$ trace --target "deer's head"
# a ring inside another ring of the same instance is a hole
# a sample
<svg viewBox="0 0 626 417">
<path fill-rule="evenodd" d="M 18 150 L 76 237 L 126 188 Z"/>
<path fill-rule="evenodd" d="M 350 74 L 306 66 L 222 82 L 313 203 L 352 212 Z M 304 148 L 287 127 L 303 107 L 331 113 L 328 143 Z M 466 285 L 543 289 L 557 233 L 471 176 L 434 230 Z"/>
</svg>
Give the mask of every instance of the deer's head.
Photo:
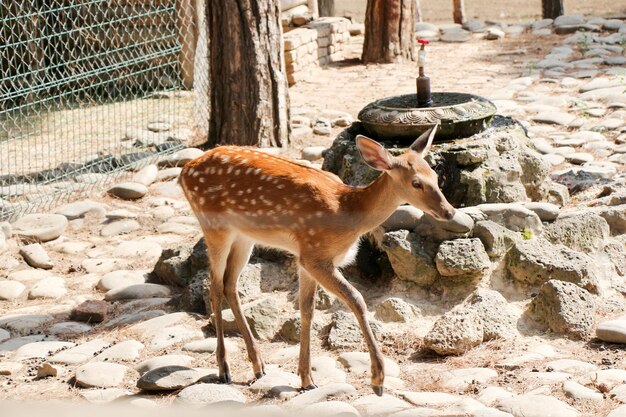
<svg viewBox="0 0 626 417">
<path fill-rule="evenodd" d="M 378 170 L 391 177 L 394 185 L 393 190 L 403 201 L 412 205 L 439 220 L 449 220 L 454 216 L 455 210 L 446 199 L 439 188 L 437 175 L 424 159 L 431 147 L 438 125 L 435 125 L 415 140 L 406 153 L 397 157 L 392 156 L 381 144 L 362 135 L 357 136 L 356 141 L 358 150 L 365 161 L 371 168 Z"/>
</svg>

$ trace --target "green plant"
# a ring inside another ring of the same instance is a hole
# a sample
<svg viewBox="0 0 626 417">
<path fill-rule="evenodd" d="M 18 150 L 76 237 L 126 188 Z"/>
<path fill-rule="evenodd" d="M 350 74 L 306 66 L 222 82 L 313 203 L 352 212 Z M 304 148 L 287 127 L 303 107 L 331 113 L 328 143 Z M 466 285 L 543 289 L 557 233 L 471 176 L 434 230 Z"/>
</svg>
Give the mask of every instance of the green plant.
<svg viewBox="0 0 626 417">
<path fill-rule="evenodd" d="M 578 47 L 579 51 L 583 57 L 584 57 L 587 52 L 588 52 L 590 48 L 589 47 L 592 41 L 593 40 L 591 35 L 587 33 L 583 32 L 582 33 L 577 42 Z"/>
<path fill-rule="evenodd" d="M 520 232 L 523 240 L 529 240 L 532 238 L 532 234 L 531 230 L 525 228 Z"/>
</svg>

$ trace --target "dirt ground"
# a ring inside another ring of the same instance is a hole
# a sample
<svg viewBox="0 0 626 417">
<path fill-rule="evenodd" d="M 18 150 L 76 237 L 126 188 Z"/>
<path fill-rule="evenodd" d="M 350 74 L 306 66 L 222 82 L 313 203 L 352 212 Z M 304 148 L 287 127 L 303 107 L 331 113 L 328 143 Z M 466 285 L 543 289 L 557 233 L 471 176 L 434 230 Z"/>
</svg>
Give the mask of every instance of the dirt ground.
<svg viewBox="0 0 626 417">
<path fill-rule="evenodd" d="M 467 19 L 479 18 L 485 20 L 497 20 L 509 23 L 536 19 L 541 17 L 541 0 L 525 0 L 521 1 L 509 0 L 469 0 L 464 2 Z M 564 0 L 565 13 L 589 15 L 604 17 L 614 17 L 626 15 L 626 6 L 625 2 L 606 0 L 594 0 L 590 1 L 580 0 Z M 452 20 L 453 0 L 421 0 L 421 9 L 424 21 L 431 22 L 447 22 Z M 337 15 L 343 15 L 351 17 L 360 22 L 364 21 L 364 17 L 367 0 L 335 0 L 335 8 Z"/>
</svg>

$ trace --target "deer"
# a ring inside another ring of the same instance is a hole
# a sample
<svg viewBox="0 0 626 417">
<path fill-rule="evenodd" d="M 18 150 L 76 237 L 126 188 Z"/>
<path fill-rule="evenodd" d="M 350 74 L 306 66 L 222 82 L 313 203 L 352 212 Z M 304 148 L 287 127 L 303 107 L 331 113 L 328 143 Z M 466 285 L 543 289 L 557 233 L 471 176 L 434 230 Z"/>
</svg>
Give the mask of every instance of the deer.
<svg viewBox="0 0 626 417">
<path fill-rule="evenodd" d="M 232 379 L 225 350 L 222 320 L 222 296 L 228 301 L 245 345 L 256 380 L 265 375 L 265 366 L 256 341 L 244 316 L 237 288 L 238 277 L 249 259 L 254 245 L 258 244 L 288 251 L 294 255 L 298 268 L 301 333 L 298 369 L 303 391 L 317 388 L 312 378 L 310 353 L 311 325 L 314 314 L 316 292 L 319 284 L 337 297 L 355 315 L 369 351 L 371 363 L 371 386 L 375 394 L 382 396 L 384 383 L 384 361 L 369 324 L 367 307 L 362 295 L 343 275 L 340 268 L 353 260 L 361 236 L 384 222 L 400 205 L 408 203 L 441 221 L 450 220 L 456 213 L 439 188 L 437 175 L 424 159 L 431 147 L 438 125 L 434 125 L 413 142 L 406 153 L 394 158 L 380 143 L 361 135 L 356 136 L 356 146 L 365 164 L 382 173 L 368 186 L 345 185 L 337 175 L 283 157 L 246 147 L 220 146 L 187 163 L 180 174 L 179 181 L 193 212 L 198 219 L 205 239 L 210 266 L 210 300 L 217 340 L 216 356 L 220 383 L 231 383 Z"/>
</svg>

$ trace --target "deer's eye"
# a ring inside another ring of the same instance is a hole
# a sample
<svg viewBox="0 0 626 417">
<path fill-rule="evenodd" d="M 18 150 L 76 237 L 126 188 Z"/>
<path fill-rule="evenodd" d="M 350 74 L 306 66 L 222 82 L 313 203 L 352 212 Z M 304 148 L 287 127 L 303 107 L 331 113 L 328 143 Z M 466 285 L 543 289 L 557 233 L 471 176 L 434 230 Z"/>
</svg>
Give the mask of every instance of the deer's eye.
<svg viewBox="0 0 626 417">
<path fill-rule="evenodd" d="M 412 186 L 417 189 L 422 189 L 422 183 L 418 180 L 413 180 L 412 182 Z"/>
</svg>

